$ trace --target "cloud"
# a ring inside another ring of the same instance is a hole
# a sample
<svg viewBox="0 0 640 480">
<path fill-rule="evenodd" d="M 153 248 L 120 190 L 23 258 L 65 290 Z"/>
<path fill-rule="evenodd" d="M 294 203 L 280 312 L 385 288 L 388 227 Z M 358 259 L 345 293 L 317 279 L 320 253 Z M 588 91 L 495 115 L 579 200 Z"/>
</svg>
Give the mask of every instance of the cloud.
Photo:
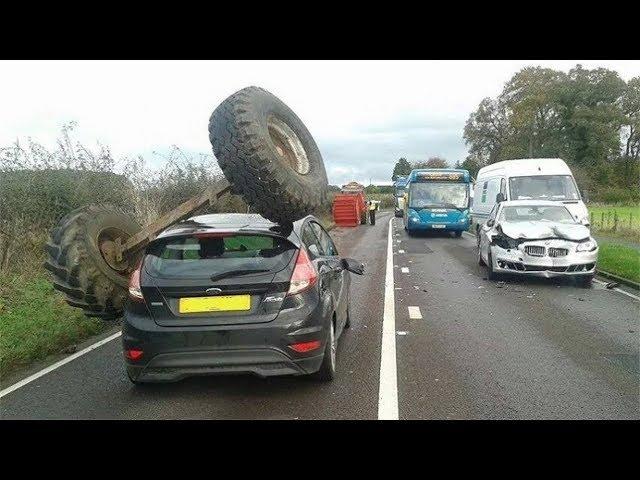
<svg viewBox="0 0 640 480">
<path fill-rule="evenodd" d="M 341 184 L 354 180 L 367 184 L 371 181 L 377 183 L 390 180 L 394 166 L 399 158 L 404 157 L 411 162 L 427 160 L 431 156 L 445 157 L 452 165 L 458 160 L 463 161 L 466 155 L 466 149 L 459 126 L 452 122 L 440 125 L 434 122 L 426 123 L 415 123 L 409 120 L 405 122 L 401 121 L 391 122 L 387 128 L 379 126 L 366 128 L 341 138 L 328 137 L 318 139 L 318 144 L 325 162 L 330 183 Z"/>
<path fill-rule="evenodd" d="M 18 61 L 0 61 L 0 146 L 28 136 L 52 148 L 63 124 L 73 120 L 79 123 L 74 135 L 82 142 L 92 146 L 98 141 L 109 146 L 115 156 L 134 156 L 142 154 L 155 165 L 162 166 L 162 157 L 149 154 L 154 151 L 166 154 L 174 144 L 188 152 L 211 153 L 206 127 L 211 111 L 227 96 L 248 85 L 260 85 L 278 96 L 294 110 L 311 131 L 324 157 L 330 182 L 336 184 L 354 180 L 362 182 L 389 180 L 396 160 L 403 156 L 411 161 L 424 160 L 433 154 L 444 157 L 453 163 L 467 156 L 462 134 L 466 118 L 484 97 L 497 95 L 509 78 L 524 66 L 537 65 L 566 70 L 581 62 L 587 68 L 604 67 L 616 70 L 626 80 L 640 73 L 640 62 L 634 61 Z"/>
</svg>

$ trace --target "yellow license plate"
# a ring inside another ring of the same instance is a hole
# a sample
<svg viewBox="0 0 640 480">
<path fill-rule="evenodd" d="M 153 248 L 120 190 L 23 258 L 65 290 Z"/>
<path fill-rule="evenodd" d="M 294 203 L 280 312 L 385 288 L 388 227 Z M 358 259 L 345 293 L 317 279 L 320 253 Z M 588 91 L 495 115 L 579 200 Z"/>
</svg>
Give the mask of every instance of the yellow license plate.
<svg viewBox="0 0 640 480">
<path fill-rule="evenodd" d="M 188 297 L 179 299 L 179 313 L 197 313 L 223 311 L 246 311 L 250 309 L 250 295 L 232 295 L 228 296 L 202 297 Z"/>
</svg>

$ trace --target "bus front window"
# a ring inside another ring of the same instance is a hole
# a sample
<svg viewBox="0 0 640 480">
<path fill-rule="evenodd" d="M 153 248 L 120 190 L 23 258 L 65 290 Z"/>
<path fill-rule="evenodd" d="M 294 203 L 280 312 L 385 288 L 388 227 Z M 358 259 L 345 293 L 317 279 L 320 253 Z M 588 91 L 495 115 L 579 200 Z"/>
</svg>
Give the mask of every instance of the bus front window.
<svg viewBox="0 0 640 480">
<path fill-rule="evenodd" d="M 409 208 L 415 209 L 445 207 L 461 209 L 468 208 L 468 184 L 464 183 L 412 183 L 410 189 L 410 203 Z"/>
</svg>

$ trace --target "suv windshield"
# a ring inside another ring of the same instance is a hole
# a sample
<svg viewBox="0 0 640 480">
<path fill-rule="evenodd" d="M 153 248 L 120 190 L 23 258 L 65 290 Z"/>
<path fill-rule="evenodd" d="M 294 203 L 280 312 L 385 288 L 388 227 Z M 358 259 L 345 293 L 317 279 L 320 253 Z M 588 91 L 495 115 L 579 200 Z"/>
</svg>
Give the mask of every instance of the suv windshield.
<svg viewBox="0 0 640 480">
<path fill-rule="evenodd" d="M 579 200 L 579 196 L 572 176 L 568 175 L 545 175 L 543 176 L 532 176 L 514 177 L 510 178 L 510 200 L 517 200 L 539 199 L 560 201 L 565 200 Z"/>
<path fill-rule="evenodd" d="M 257 270 L 277 272 L 289 263 L 296 249 L 288 240 L 279 237 L 255 235 L 208 236 L 205 234 L 200 236 L 171 238 L 151 245 L 146 254 L 144 266 L 148 274 L 155 277 L 208 278 L 233 271 Z"/>
<path fill-rule="evenodd" d="M 416 209 L 431 207 L 443 207 L 468 208 L 468 188 L 466 183 L 439 183 L 411 183 L 410 190 L 410 203 L 409 208 Z"/>
<path fill-rule="evenodd" d="M 565 206 L 505 206 L 501 212 L 500 219 L 509 222 L 534 221 L 545 221 L 565 223 L 576 223 L 571 214 Z"/>
</svg>

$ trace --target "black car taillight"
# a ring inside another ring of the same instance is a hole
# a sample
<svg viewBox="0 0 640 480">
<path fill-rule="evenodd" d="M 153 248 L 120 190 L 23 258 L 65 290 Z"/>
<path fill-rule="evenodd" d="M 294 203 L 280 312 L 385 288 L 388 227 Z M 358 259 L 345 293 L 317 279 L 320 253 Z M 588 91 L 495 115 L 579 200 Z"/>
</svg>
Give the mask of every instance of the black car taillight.
<svg viewBox="0 0 640 480">
<path fill-rule="evenodd" d="M 137 302 L 143 302 L 144 300 L 140 284 L 140 280 L 142 261 L 138 266 L 131 275 L 128 288 L 129 294 L 130 299 Z"/>
<path fill-rule="evenodd" d="M 290 282 L 290 287 L 287 296 L 301 293 L 312 287 L 317 281 L 317 273 L 314 266 L 304 248 L 300 248 Z"/>
<path fill-rule="evenodd" d="M 132 361 L 137 361 L 141 359 L 143 355 L 143 351 L 139 349 L 129 349 L 124 351 L 124 354 L 126 358 Z"/>
</svg>

